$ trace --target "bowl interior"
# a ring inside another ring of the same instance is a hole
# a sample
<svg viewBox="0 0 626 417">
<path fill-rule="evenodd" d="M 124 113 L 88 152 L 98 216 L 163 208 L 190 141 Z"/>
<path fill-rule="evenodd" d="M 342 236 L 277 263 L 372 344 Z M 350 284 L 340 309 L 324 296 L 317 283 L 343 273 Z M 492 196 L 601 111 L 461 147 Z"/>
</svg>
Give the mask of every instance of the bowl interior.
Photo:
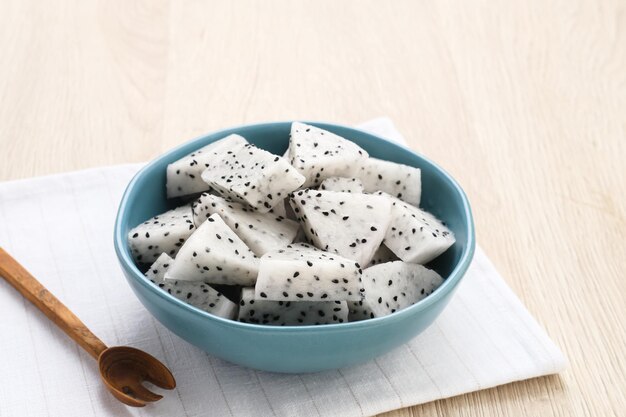
<svg viewBox="0 0 626 417">
<path fill-rule="evenodd" d="M 407 148 L 355 129 L 339 125 L 310 122 L 312 124 L 337 134 L 353 141 L 366 150 L 371 156 L 420 168 L 422 172 L 422 198 L 421 207 L 431 212 L 446 223 L 455 234 L 456 242 L 453 246 L 429 265 L 445 278 L 450 277 L 454 270 L 461 272 L 455 281 L 459 279 L 472 257 L 474 248 L 473 226 L 470 209 L 466 198 L 462 190 L 448 174 L 432 162 Z M 291 122 L 278 122 L 231 128 L 192 140 L 164 154 L 150 163 L 133 179 L 125 193 L 117 220 L 115 241 L 121 254 L 121 261 L 132 264 L 132 257 L 126 241 L 126 235 L 131 228 L 153 216 L 182 204 L 180 199 L 167 200 L 165 195 L 166 165 L 188 154 L 201 147 L 232 133 L 240 134 L 253 144 L 277 155 L 282 155 L 287 148 Z M 436 292 L 447 286 L 456 283 L 446 282 Z M 128 266 L 135 269 L 139 276 L 139 270 L 132 265 Z"/>
</svg>

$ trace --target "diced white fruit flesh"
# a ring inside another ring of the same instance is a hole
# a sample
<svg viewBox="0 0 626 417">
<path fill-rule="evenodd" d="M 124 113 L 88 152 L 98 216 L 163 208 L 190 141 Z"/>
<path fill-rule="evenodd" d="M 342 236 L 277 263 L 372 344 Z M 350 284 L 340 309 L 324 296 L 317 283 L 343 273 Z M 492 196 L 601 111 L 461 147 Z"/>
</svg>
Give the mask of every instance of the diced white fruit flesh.
<svg viewBox="0 0 626 417">
<path fill-rule="evenodd" d="M 192 218 L 191 205 L 185 205 L 158 215 L 146 221 L 132 229 L 128 234 L 128 241 L 131 252 L 136 262 L 144 264 L 151 264 L 164 252 L 171 256 L 175 256 L 180 248 L 186 240 L 193 232 L 195 228 Z"/>
<path fill-rule="evenodd" d="M 362 162 L 360 168 L 355 176 L 360 179 L 363 185 L 364 192 L 371 193 L 378 191 L 382 191 L 415 206 L 419 206 L 421 194 L 421 169 L 393 162 L 370 157 Z"/>
<path fill-rule="evenodd" d="M 355 178 L 332 177 L 326 179 L 322 182 L 320 186 L 320 190 L 354 193 L 364 193 L 363 185 L 359 179 Z"/>
<path fill-rule="evenodd" d="M 443 283 L 442 277 L 434 271 L 417 264 L 412 264 L 400 261 L 396 261 L 377 265 L 364 269 L 362 278 L 365 289 L 365 298 L 357 302 L 349 302 L 350 316 L 350 321 L 354 321 L 386 316 L 416 303 L 430 294 Z"/>
<path fill-rule="evenodd" d="M 361 270 L 355 262 L 337 255 L 322 251 L 304 244 L 294 244 L 280 250 L 267 253 L 261 258 L 255 292 L 255 298 L 260 299 L 280 301 L 327 301 L 360 300 L 362 291 L 360 280 Z"/>
<path fill-rule="evenodd" d="M 440 221 L 430 213 L 408 204 L 394 197 L 378 191 L 377 195 L 386 196 L 392 201 L 391 220 L 383 243 L 402 260 L 406 262 L 425 264 L 440 255 L 456 242 L 452 232 Z"/>
<path fill-rule="evenodd" d="M 237 147 L 248 142 L 244 138 L 236 134 L 232 134 L 222 139 L 212 143 L 168 165 L 166 173 L 166 186 L 167 198 L 170 198 L 208 191 L 210 187 L 201 177 L 202 172 L 207 168 L 221 161 L 215 155 L 222 151 Z"/>
<path fill-rule="evenodd" d="M 221 165 L 209 167 L 202 172 L 202 178 L 213 189 L 222 196 L 230 200 L 251 206 L 260 212 L 265 213 L 281 202 L 292 191 L 299 188 L 306 179 L 284 159 L 259 148 L 251 144 L 246 144 L 229 152 L 218 152 L 216 156 L 222 159 Z"/>
<path fill-rule="evenodd" d="M 260 213 L 239 203 L 229 202 L 223 198 L 206 193 L 192 206 L 195 224 L 200 224 L 213 214 L 217 213 L 236 235 L 258 256 L 273 250 L 284 247 L 292 242 L 296 235 L 299 225 L 296 221 L 290 220 L 272 213 Z"/>
<path fill-rule="evenodd" d="M 399 258 L 388 248 L 383 244 L 381 245 L 374 254 L 370 263 L 367 267 L 382 263 L 391 262 L 399 260 Z"/>
<path fill-rule="evenodd" d="M 355 194 L 307 189 L 295 192 L 291 198 L 291 204 L 308 238 L 319 248 L 355 261 L 361 265 L 368 265 L 384 237 L 391 218 L 391 203 L 389 199 L 383 196 L 363 194 Z"/>
<path fill-rule="evenodd" d="M 239 285 L 248 286 L 254 285 L 258 271 L 259 260 L 245 244 L 226 224 L 218 214 L 213 214 L 203 223 L 197 229 L 188 239 L 180 250 L 165 276 L 165 280 L 194 281 L 202 281 L 212 284 Z"/>
<path fill-rule="evenodd" d="M 254 298 L 254 288 L 244 288 L 242 291 L 241 300 L 239 306 L 239 314 L 238 318 L 240 322 L 281 326 L 293 326 L 310 325 L 333 324 L 347 322 L 348 318 L 348 310 L 346 301 L 271 301 Z"/>
<path fill-rule="evenodd" d="M 168 281 L 164 279 L 166 272 L 175 260 L 163 252 L 159 257 L 145 274 L 148 279 L 164 291 L 185 302 L 191 305 L 214 315 L 229 319 L 234 319 L 237 314 L 237 305 L 231 301 L 222 294 L 204 282 L 175 281 Z"/>
<path fill-rule="evenodd" d="M 368 157 L 367 152 L 354 143 L 325 130 L 298 122 L 293 122 L 291 129 L 289 149 L 289 161 L 298 171 L 306 177 L 303 187 L 317 186 L 325 179 L 331 177 L 353 177 L 363 160 Z"/>
</svg>

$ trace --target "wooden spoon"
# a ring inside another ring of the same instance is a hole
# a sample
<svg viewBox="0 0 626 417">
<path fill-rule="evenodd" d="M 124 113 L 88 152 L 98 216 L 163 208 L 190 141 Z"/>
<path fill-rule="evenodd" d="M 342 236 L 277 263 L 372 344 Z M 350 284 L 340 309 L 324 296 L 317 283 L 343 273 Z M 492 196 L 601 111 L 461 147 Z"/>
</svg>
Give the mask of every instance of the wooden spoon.
<svg viewBox="0 0 626 417">
<path fill-rule="evenodd" d="M 6 280 L 94 358 L 98 360 L 101 378 L 111 393 L 120 401 L 130 406 L 141 407 L 145 406 L 147 402 L 155 402 L 163 397 L 146 389 L 142 384 L 145 380 L 163 389 L 173 389 L 176 385 L 173 375 L 162 363 L 152 356 L 140 350 L 131 347 L 119 346 L 109 348 L 98 338 L 63 304 L 10 255 L 0 247 L 0 273 Z"/>
</svg>

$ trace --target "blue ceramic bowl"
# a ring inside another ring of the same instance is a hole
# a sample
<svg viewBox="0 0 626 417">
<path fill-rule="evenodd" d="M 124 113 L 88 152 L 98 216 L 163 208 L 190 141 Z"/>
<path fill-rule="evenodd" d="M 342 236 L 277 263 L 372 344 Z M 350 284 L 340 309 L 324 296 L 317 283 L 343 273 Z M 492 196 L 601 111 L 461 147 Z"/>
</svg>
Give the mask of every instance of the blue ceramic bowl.
<svg viewBox="0 0 626 417">
<path fill-rule="evenodd" d="M 262 370 L 287 373 L 310 372 L 347 367 L 370 360 L 393 349 L 410 340 L 430 325 L 446 306 L 470 264 L 475 246 L 474 227 L 469 203 L 460 186 L 440 167 L 409 149 L 356 129 L 338 125 L 322 123 L 311 123 L 355 142 L 375 157 L 418 167 L 422 170 L 422 207 L 444 220 L 456 236 L 456 244 L 429 266 L 446 278 L 443 284 L 430 296 L 406 309 L 385 317 L 358 322 L 306 327 L 276 327 L 242 323 L 216 317 L 185 303 L 162 291 L 148 281 L 134 263 L 126 239 L 128 231 L 139 223 L 180 203 L 167 201 L 165 194 L 166 165 L 199 148 L 233 133 L 240 134 L 252 143 L 275 154 L 282 155 L 287 148 L 291 122 L 278 122 L 237 127 L 213 133 L 188 142 L 160 156 L 141 169 L 128 185 L 119 207 L 114 233 L 115 249 L 123 271 L 133 291 L 150 313 L 175 334 L 213 355 L 233 363 Z"/>
</svg>

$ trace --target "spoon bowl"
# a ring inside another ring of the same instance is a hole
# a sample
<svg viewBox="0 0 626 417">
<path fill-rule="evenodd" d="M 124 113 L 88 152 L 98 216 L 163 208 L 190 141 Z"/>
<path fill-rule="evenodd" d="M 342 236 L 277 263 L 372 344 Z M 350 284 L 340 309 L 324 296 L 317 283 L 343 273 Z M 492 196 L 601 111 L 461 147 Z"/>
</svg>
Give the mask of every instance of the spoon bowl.
<svg viewBox="0 0 626 417">
<path fill-rule="evenodd" d="M 173 389 L 176 385 L 173 375 L 162 363 L 151 355 L 135 348 L 124 346 L 116 346 L 105 349 L 98 357 L 98 361 L 101 378 L 112 395 L 125 404 L 138 407 L 144 406 L 149 402 L 160 400 L 162 396 L 149 390 L 143 385 L 144 380 L 163 389 Z"/>
</svg>

